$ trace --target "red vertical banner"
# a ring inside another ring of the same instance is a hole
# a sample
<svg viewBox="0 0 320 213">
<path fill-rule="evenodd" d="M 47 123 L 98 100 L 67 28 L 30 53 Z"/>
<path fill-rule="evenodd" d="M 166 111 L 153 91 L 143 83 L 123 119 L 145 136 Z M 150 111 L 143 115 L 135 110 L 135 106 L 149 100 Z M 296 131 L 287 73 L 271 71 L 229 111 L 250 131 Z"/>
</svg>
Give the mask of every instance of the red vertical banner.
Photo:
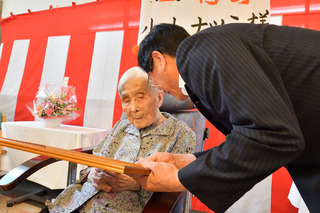
<svg viewBox="0 0 320 213">
<path fill-rule="evenodd" d="M 132 51 L 132 47 L 136 44 L 138 36 L 138 29 L 127 29 L 126 31 L 125 29 L 123 45 L 124 46 L 129 48 L 123 48 L 122 54 L 120 67 L 119 78 L 120 79 L 123 73 L 130 68 L 134 66 L 137 66 L 137 56 L 134 55 Z M 120 119 L 122 114 L 122 110 L 121 101 L 119 96 L 117 93 L 115 101 L 113 121 L 113 125 Z"/>
<path fill-rule="evenodd" d="M 292 182 L 291 176 L 289 174 L 287 170 L 283 167 L 273 173 L 272 180 L 271 202 L 271 213 L 278 213 L 282 212 L 291 213 L 298 213 L 298 209 L 293 206 L 290 202 L 288 198 L 288 196 Z"/>
<path fill-rule="evenodd" d="M 87 33 L 89 34 L 72 35 L 69 46 L 69 50 L 67 59 L 67 63 L 65 72 L 65 76 L 69 77 L 69 81 L 68 85 L 73 85 L 76 89 L 77 103 L 78 101 L 77 107 L 81 109 L 80 116 L 75 120 L 68 123 L 71 125 L 76 125 L 83 126 L 83 117 L 84 119 L 83 113 L 85 109 L 85 104 L 89 78 L 91 66 L 91 61 L 93 50 L 95 37 L 95 33 Z"/>
<path fill-rule="evenodd" d="M 141 1 L 127 1 L 125 5 L 124 11 L 125 20 L 123 28 L 124 28 L 124 34 L 122 54 L 121 59 L 119 75 L 119 80 L 124 72 L 130 68 L 138 65 L 137 60 L 137 56 L 133 54 L 132 49 L 137 43 L 139 32 L 140 8 L 141 10 Z M 118 93 L 115 98 L 114 112 L 113 121 L 113 125 L 120 119 L 123 111 L 122 110 L 121 101 Z"/>
<path fill-rule="evenodd" d="M 15 120 L 33 120 L 34 116 L 29 112 L 27 112 L 26 107 L 27 104 L 31 104 L 38 90 L 38 87 L 40 83 L 42 72 L 47 40 L 46 38 L 40 38 L 36 40 L 30 40 L 27 58 L 25 66 L 24 74 L 20 85 L 20 89 L 18 94 L 16 107 L 15 114 Z M 37 60 L 32 60 L 32 58 L 37 58 Z"/>
</svg>

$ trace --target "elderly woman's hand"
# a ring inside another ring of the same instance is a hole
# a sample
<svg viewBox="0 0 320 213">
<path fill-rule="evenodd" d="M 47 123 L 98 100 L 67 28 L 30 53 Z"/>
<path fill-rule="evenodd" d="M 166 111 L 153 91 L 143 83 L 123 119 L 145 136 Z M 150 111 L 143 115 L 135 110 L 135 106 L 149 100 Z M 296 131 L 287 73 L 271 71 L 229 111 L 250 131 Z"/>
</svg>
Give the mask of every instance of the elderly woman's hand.
<svg viewBox="0 0 320 213">
<path fill-rule="evenodd" d="M 140 185 L 132 178 L 126 175 L 100 169 L 96 168 L 91 168 L 91 170 L 88 176 L 88 181 L 91 182 L 93 187 L 99 190 L 101 190 L 107 192 L 117 192 L 133 190 L 138 190 L 140 189 Z"/>
<path fill-rule="evenodd" d="M 111 187 L 111 192 L 131 191 L 135 191 L 140 190 L 140 186 L 137 181 L 136 181 L 131 177 L 127 175 L 109 171 L 106 171 L 107 174 L 112 178 L 108 183 Z"/>
</svg>

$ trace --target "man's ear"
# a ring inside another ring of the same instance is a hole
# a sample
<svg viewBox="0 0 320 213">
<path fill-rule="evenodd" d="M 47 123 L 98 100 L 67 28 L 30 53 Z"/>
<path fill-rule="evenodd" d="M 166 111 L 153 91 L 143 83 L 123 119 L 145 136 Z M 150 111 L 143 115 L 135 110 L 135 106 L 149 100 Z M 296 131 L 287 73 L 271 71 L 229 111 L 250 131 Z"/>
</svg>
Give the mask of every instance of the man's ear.
<svg viewBox="0 0 320 213">
<path fill-rule="evenodd" d="M 164 58 L 163 54 L 158 51 L 153 51 L 152 54 L 152 56 L 154 63 L 161 66 L 161 70 L 165 70 L 166 64 L 165 58 Z"/>
</svg>

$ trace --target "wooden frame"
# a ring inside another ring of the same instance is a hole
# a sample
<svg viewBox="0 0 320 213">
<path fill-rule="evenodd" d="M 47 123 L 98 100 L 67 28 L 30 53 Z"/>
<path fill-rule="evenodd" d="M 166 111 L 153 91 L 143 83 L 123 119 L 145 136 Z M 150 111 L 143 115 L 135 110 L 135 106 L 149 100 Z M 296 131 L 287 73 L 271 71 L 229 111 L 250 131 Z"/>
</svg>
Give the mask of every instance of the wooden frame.
<svg viewBox="0 0 320 213">
<path fill-rule="evenodd" d="M 15 149 L 42 155 L 67 161 L 107 170 L 119 173 L 128 174 L 132 174 L 149 175 L 150 169 L 142 167 L 142 166 L 135 164 L 104 157 L 79 152 L 72 150 L 63 149 L 39 144 L 21 141 L 10 139 L 4 138 L 0 138 L 0 145 Z"/>
</svg>

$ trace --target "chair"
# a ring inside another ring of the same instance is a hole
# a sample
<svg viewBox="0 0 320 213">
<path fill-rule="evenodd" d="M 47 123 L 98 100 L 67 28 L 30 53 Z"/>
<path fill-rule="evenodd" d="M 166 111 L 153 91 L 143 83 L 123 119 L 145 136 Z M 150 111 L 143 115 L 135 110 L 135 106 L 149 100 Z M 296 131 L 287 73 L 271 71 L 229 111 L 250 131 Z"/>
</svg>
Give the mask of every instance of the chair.
<svg viewBox="0 0 320 213">
<path fill-rule="evenodd" d="M 197 134 L 195 151 L 202 151 L 204 141 L 208 136 L 208 132 L 205 128 L 205 124 L 206 120 L 200 112 L 194 110 L 194 106 L 190 100 L 184 101 L 182 102 L 169 95 L 165 95 L 164 102 L 160 110 L 168 112 L 174 116 L 186 122 Z M 145 213 L 150 212 L 154 213 L 173 212 L 189 212 L 192 194 L 188 192 L 187 193 L 181 192 L 176 193 L 168 192 L 158 192 L 153 194 L 153 195 L 143 211 Z M 60 160 L 44 156 L 38 156 L 25 162 L 9 172 L 0 180 L 0 188 L 5 191 L 11 190 L 17 186 L 33 173 L 46 166 Z M 22 202 L 25 200 L 30 199 L 42 202 L 41 197 L 33 195 L 24 196 L 7 201 L 7 206 L 11 206 L 16 203 Z M 72 183 L 76 176 L 76 164 L 72 163 L 69 163 L 68 184 Z M 92 153 L 93 146 L 85 148 L 75 149 L 78 151 L 88 153 Z M 44 192 L 36 192 L 40 194 Z"/>
</svg>

